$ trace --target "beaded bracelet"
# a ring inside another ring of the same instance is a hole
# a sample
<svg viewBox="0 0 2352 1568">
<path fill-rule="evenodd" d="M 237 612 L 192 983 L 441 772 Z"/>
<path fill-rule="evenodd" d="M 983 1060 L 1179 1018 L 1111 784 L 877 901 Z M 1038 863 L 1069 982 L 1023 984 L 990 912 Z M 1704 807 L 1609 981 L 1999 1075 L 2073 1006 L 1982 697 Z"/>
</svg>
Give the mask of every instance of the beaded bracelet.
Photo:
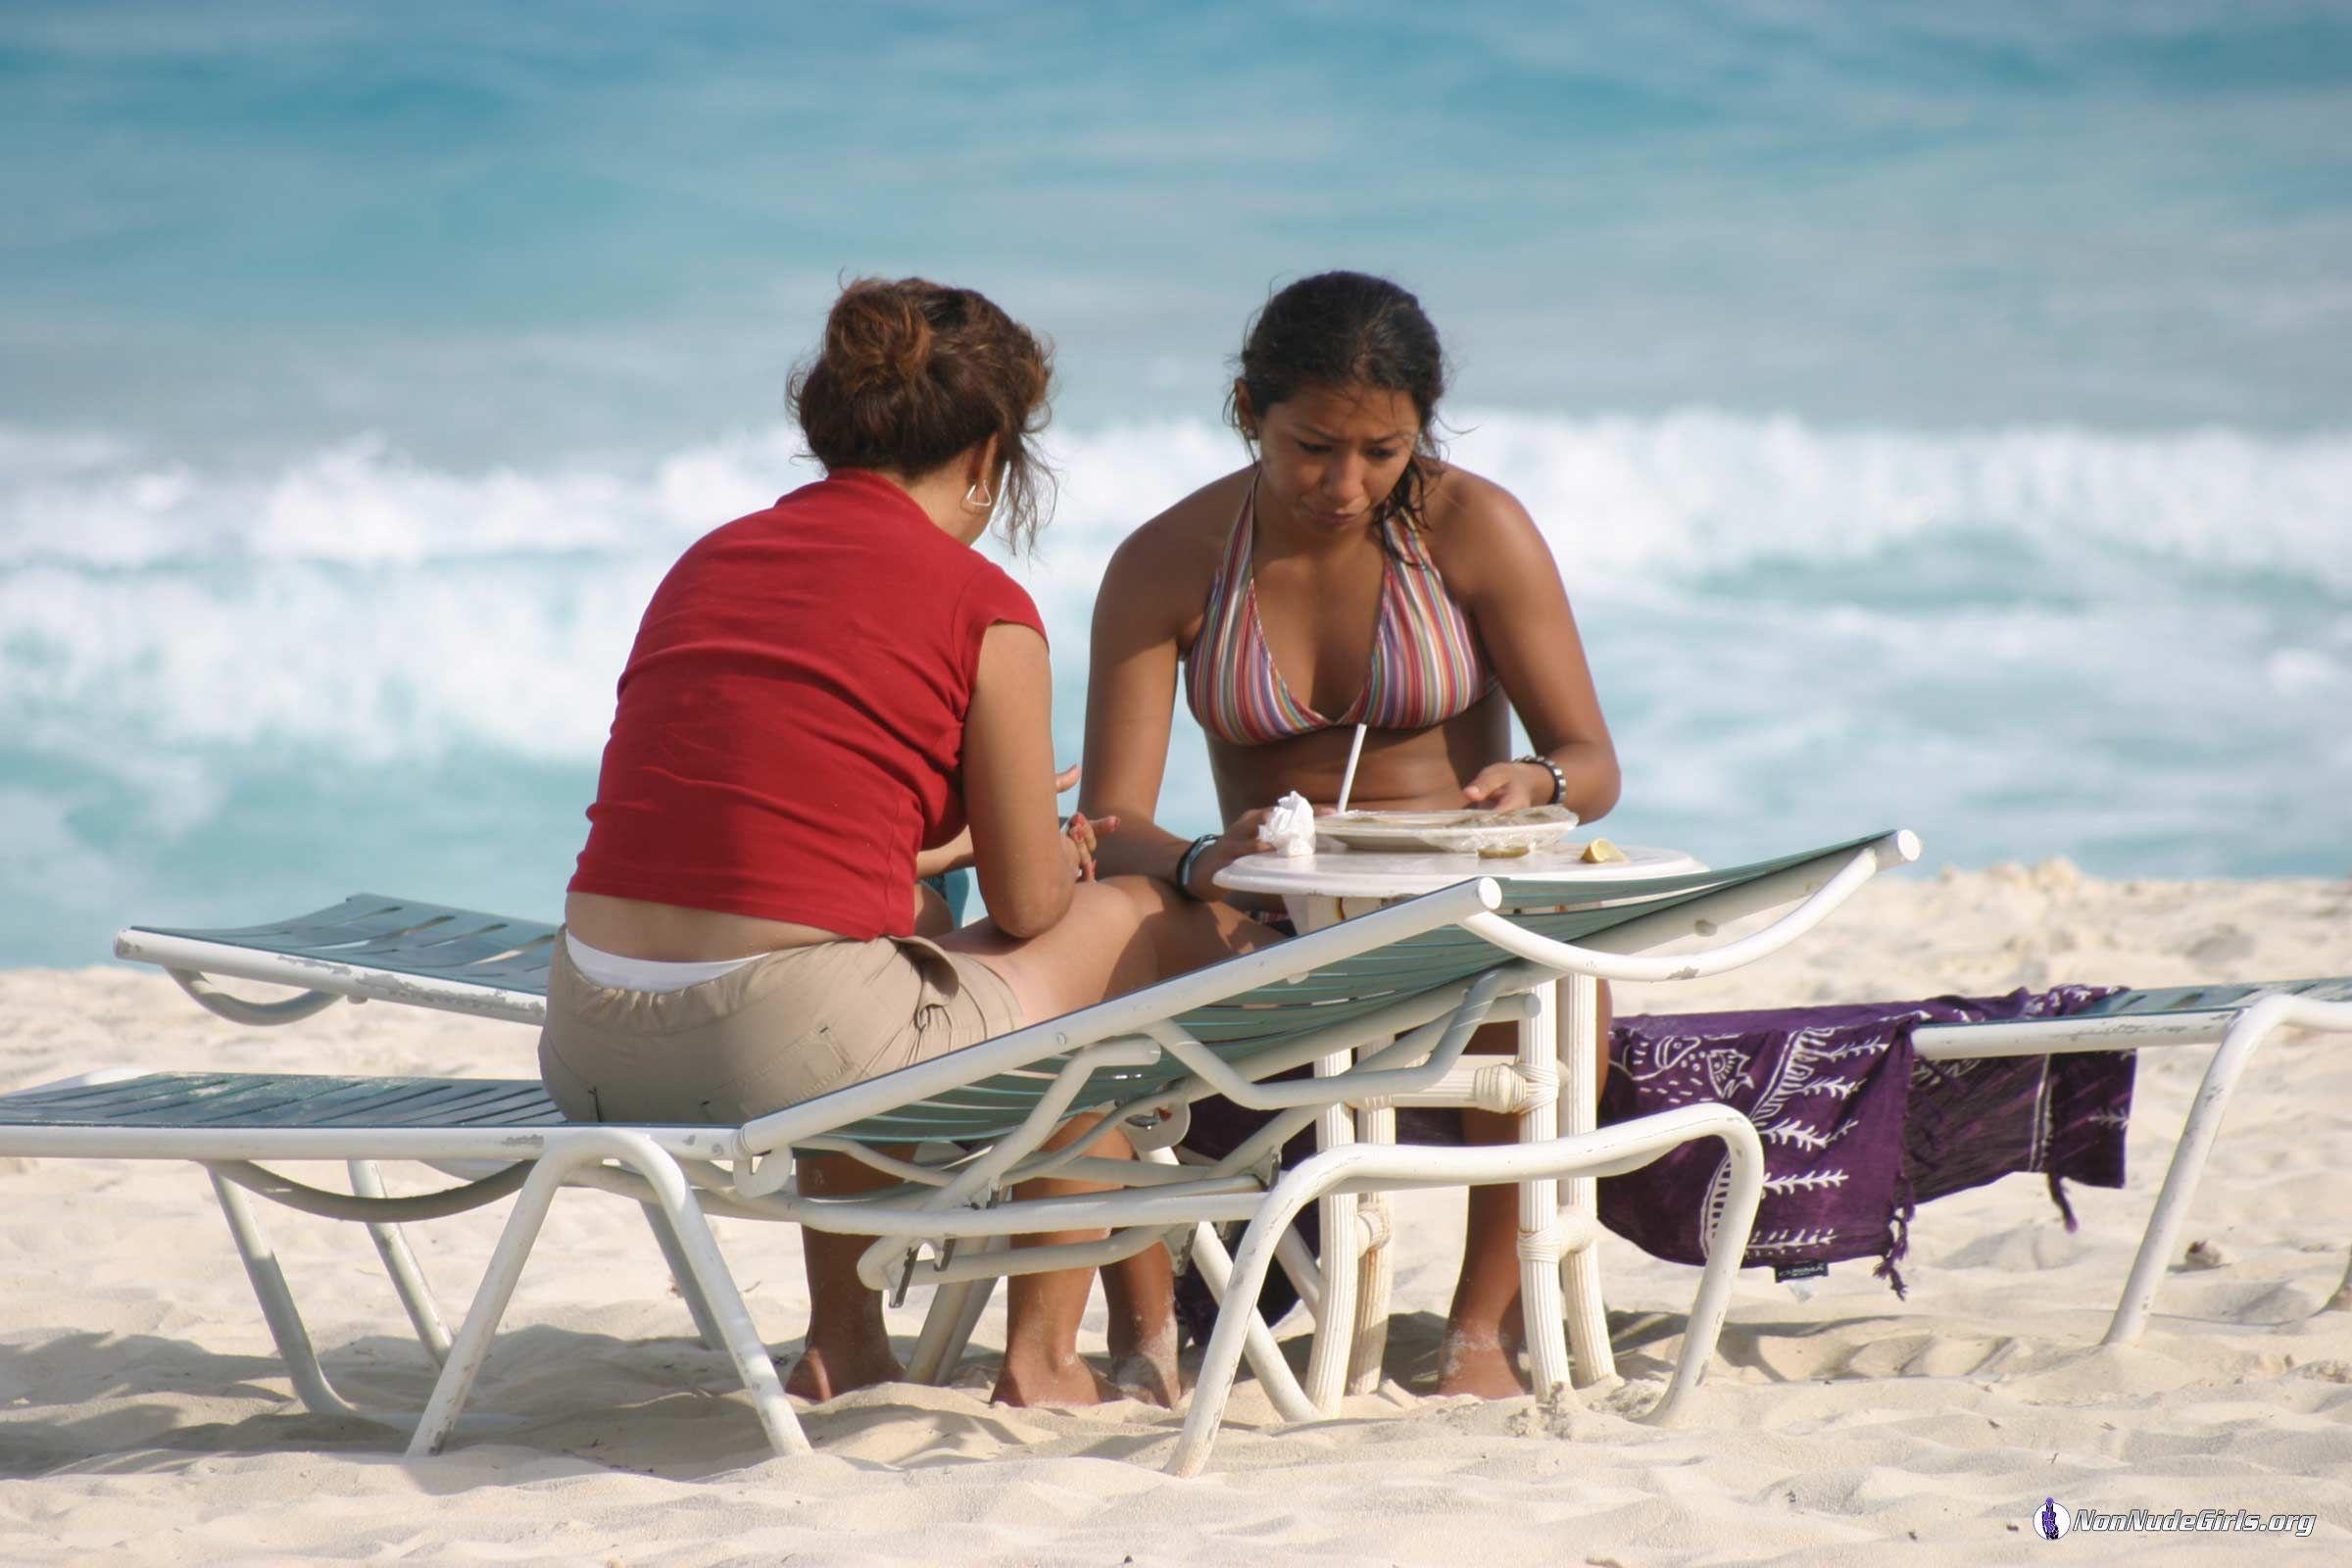
<svg viewBox="0 0 2352 1568">
<path fill-rule="evenodd" d="M 1514 760 L 1519 762 L 1529 763 L 1543 767 L 1550 774 L 1554 784 L 1554 794 L 1549 803 L 1555 805 L 1561 802 L 1565 797 L 1566 782 L 1563 770 L 1550 758 L 1541 755 L 1531 754 Z"/>
<path fill-rule="evenodd" d="M 1223 837 L 1218 833 L 1207 833 L 1194 839 L 1180 858 L 1175 880 L 1178 890 L 1199 901 L 1190 888 L 1191 875 L 1200 856 Z"/>
</svg>

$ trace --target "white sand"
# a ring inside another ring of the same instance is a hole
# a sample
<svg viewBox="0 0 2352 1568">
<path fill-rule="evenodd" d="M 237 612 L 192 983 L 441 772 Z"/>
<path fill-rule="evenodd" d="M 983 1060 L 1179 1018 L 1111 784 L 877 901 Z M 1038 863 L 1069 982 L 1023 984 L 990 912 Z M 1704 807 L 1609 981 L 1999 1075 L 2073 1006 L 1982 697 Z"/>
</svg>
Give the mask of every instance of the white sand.
<svg viewBox="0 0 2352 1568">
<path fill-rule="evenodd" d="M 2267 1051 L 2233 1107 L 2186 1235 L 2207 1244 L 2211 1266 L 2173 1272 L 2137 1347 L 2096 1349 L 2205 1052 L 2153 1054 L 2141 1072 L 2128 1191 L 2076 1190 L 2082 1230 L 2069 1236 L 2032 1176 L 1930 1204 L 1913 1227 L 1907 1303 L 1847 1263 L 1806 1300 L 1749 1274 L 1692 1420 L 1665 1432 L 1615 1413 L 1652 1389 L 1678 1343 L 1695 1273 L 1607 1245 L 1612 1325 L 1631 1388 L 1591 1390 L 1550 1406 L 1421 1399 L 1458 1238 L 1458 1195 L 1406 1201 L 1391 1385 L 1332 1421 L 1281 1432 L 1247 1380 L 1203 1480 L 1159 1475 L 1174 1418 L 1132 1403 L 1075 1415 L 1003 1411 L 983 1402 L 1002 1313 L 992 1313 L 955 1389 L 885 1388 L 805 1413 L 817 1455 L 772 1461 L 721 1357 L 696 1346 L 635 1207 L 590 1193 L 561 1200 L 475 1399 L 525 1418 L 517 1429 L 411 1465 L 383 1436 L 304 1414 L 291 1395 L 201 1176 L 188 1166 L 8 1162 L 0 1242 L 0 1561 L 46 1562 L 1876 1562 L 1889 1540 L 1945 1561 L 2244 1555 L 2264 1543 L 2139 1536 L 2037 1543 L 2025 1530 L 2045 1494 L 2072 1505 L 2318 1513 L 2298 1558 L 2343 1551 L 2352 1509 L 2352 1312 L 2322 1310 L 2345 1269 L 2352 1039 L 2287 1036 Z M 1711 984 L 1620 999 L 1623 1011 L 1987 991 L 2066 979 L 2143 985 L 2352 973 L 2352 883 L 2096 884 L 2057 865 L 1884 882 L 1783 958 Z M 344 1007 L 282 1031 L 242 1030 L 201 1012 L 159 975 L 100 969 L 0 972 L 0 1087 L 109 1065 L 527 1074 L 529 1031 L 377 1006 Z M 417 1404 L 430 1375 L 358 1230 L 271 1210 L 271 1228 L 330 1370 L 356 1396 Z M 789 1229 L 721 1222 L 720 1235 L 772 1344 L 789 1350 L 804 1322 L 799 1249 Z M 457 1311 L 493 1242 L 503 1207 L 410 1231 L 427 1269 Z M 892 1319 L 911 1341 L 919 1300 Z"/>
</svg>

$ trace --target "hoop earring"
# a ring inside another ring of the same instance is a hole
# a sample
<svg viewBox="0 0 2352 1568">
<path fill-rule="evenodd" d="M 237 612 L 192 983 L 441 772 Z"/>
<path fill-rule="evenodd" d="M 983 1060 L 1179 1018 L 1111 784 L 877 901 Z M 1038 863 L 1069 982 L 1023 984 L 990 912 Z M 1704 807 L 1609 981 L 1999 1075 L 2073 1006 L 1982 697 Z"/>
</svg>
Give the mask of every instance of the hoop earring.
<svg viewBox="0 0 2352 1568">
<path fill-rule="evenodd" d="M 968 486 L 963 499 L 964 505 L 971 509 L 985 512 L 994 508 L 996 497 L 983 489 L 977 480 Z"/>
</svg>

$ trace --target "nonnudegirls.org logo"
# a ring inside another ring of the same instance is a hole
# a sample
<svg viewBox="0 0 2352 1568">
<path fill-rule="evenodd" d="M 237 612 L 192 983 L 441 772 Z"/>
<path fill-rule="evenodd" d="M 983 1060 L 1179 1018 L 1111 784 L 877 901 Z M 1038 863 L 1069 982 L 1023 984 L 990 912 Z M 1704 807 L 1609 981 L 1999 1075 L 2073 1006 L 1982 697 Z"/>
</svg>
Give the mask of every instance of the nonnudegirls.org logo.
<svg viewBox="0 0 2352 1568">
<path fill-rule="evenodd" d="M 2077 1530 L 2085 1533 L 2257 1533 L 2310 1537 L 2316 1528 L 2316 1514 L 2264 1514 L 2236 1508 L 2172 1509 L 2158 1512 L 2140 1508 L 2103 1511 L 2085 1506 L 2072 1509 L 2048 1496 L 2032 1517 L 2035 1535 L 2053 1542 Z"/>
</svg>

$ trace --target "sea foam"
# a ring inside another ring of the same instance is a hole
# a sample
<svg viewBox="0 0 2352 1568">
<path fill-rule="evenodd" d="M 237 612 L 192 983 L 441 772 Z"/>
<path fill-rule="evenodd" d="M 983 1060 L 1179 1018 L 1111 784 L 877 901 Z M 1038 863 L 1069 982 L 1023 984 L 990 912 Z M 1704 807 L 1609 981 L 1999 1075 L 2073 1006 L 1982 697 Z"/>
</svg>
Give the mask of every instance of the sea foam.
<svg viewBox="0 0 2352 1568">
<path fill-rule="evenodd" d="M 2352 698 L 2352 434 L 2272 437 L 2223 430 L 2132 435 L 2050 428 L 1953 433 L 1818 428 L 1796 419 L 1691 411 L 1648 417 L 1460 413 L 1449 452 L 1524 501 L 1560 562 L 1628 775 L 1621 835 L 1681 843 L 1720 859 L 1899 821 L 1923 830 L 1935 856 L 1966 862 L 2062 853 L 2096 870 L 2342 871 L 2352 850 L 2339 803 L 2352 771 L 2340 719 Z M 291 856 L 340 890 L 385 880 L 371 862 L 392 857 L 414 870 L 401 891 L 544 906 L 576 841 L 620 665 L 651 588 L 691 538 L 816 475 L 785 429 L 737 433 L 646 465 L 452 472 L 414 463 L 381 438 L 356 438 L 269 470 L 203 470 L 112 439 L 0 431 L 0 783 L 24 831 L 0 872 L 20 916 L 0 923 L 0 957 L 51 953 L 59 888 L 72 885 L 84 922 L 127 896 L 209 904 L 218 867 Z M 1205 419 L 1056 429 L 1057 508 L 1036 556 L 1010 564 L 1038 599 L 1055 648 L 1057 748 L 1077 760 L 1089 613 L 1107 555 L 1134 525 L 1245 458 L 1233 433 Z M 1159 815 L 1191 832 L 1216 819 L 1200 741 L 1181 713 Z M 364 810 L 369 825 L 286 847 L 287 821 L 346 822 Z"/>
<path fill-rule="evenodd" d="M 1846 559 L 1909 538 L 1944 531 L 2006 532 L 2228 568 L 2305 572 L 2352 588 L 2352 432 L 2271 438 L 2219 428 L 2138 436 L 2055 427 L 1950 433 L 1815 427 L 1792 417 L 1750 417 L 1694 409 L 1657 416 L 1571 417 L 1499 412 L 1455 415 L 1447 455 L 1514 490 L 1564 553 L 1598 570 L 1710 570 L 1764 557 Z M 792 431 L 779 427 L 731 435 L 629 470 L 574 463 L 538 471 L 445 472 L 415 464 L 378 435 L 363 435 L 270 471 L 205 472 L 101 436 L 42 436 L 0 428 L 0 568 L 48 561 L 119 566 L 240 560 L 411 564 L 513 554 L 665 550 L 817 474 Z M 1048 442 L 1063 481 L 1048 553 L 1093 552 L 1197 485 L 1246 460 L 1233 434 L 1206 421 L 1168 420 L 1054 432 Z"/>
<path fill-rule="evenodd" d="M 690 539 L 816 474 L 789 433 L 779 428 L 717 440 L 636 470 L 436 472 L 368 436 L 271 472 L 206 474 L 95 437 L 52 442 L 0 433 L 0 710 L 22 725 L 64 716 L 93 734 L 305 744 L 362 756 L 466 743 L 552 759 L 592 753 L 636 615 L 662 568 Z M 1550 541 L 1581 605 L 1703 594 L 1738 614 L 1741 599 L 1814 590 L 1807 616 L 1898 604 L 1935 619 L 1938 593 L 1957 602 L 2260 601 L 2268 593 L 2352 606 L 2352 436 L 2275 440 L 2223 431 L 2127 437 L 2054 429 L 1949 435 L 1815 429 L 1795 420 L 1690 412 L 1654 418 L 1461 415 L 1450 455 L 1518 494 Z M 1059 504 L 1035 559 L 1013 564 L 1046 610 L 1065 691 L 1082 690 L 1086 620 L 1106 556 L 1129 528 L 1243 458 L 1231 434 L 1202 420 L 1058 432 Z M 2293 691 L 2331 686 L 2340 651 L 2333 637 L 2266 654 L 2270 680 Z"/>
</svg>

